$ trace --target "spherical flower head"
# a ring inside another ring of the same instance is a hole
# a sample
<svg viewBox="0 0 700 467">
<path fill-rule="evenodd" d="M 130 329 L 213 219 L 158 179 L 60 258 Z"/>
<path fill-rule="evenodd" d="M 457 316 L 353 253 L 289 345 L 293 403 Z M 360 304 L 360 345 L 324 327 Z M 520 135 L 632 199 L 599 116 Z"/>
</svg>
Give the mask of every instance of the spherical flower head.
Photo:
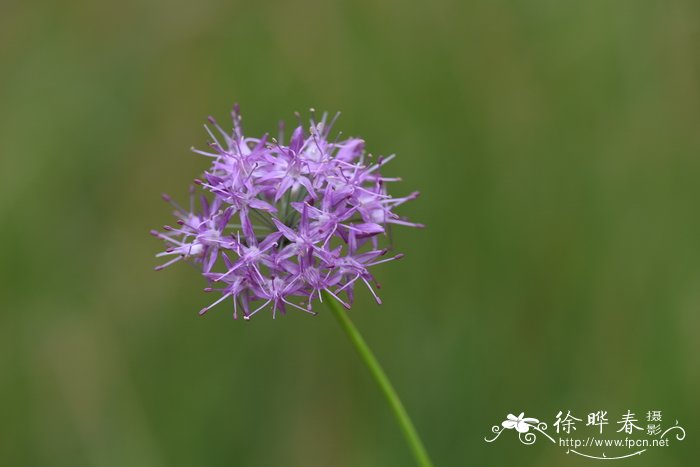
<svg viewBox="0 0 700 467">
<path fill-rule="evenodd" d="M 396 207 L 417 197 L 417 192 L 397 199 L 388 194 L 387 185 L 401 179 L 381 176 L 381 168 L 395 156 L 374 158 L 364 152 L 364 141 L 355 137 L 343 140 L 329 138 L 336 116 L 329 123 L 327 113 L 317 120 L 312 109 L 308 132 L 299 123 L 285 144 L 283 122 L 277 138 L 244 136 L 239 109 L 236 105 L 232 113 L 233 127 L 228 133 L 210 116 L 209 121 L 213 128 L 204 126 L 211 139 L 208 150 L 192 150 L 210 160 L 210 166 L 190 189 L 190 207 L 184 208 L 166 195 L 162 197 L 173 206 L 177 226 L 167 225 L 150 233 L 166 242 L 166 250 L 156 255 L 170 259 L 154 269 L 160 270 L 183 259 L 197 265 L 208 282 L 206 291 L 220 294 L 216 301 L 201 310 L 200 315 L 227 299 L 232 302 L 234 319 L 241 314 L 246 321 L 263 309 L 271 309 L 273 317 L 293 308 L 314 315 L 313 302 L 322 300 L 323 290 L 349 309 L 353 302 L 355 285 L 359 283 L 367 287 L 377 302 L 382 303 L 372 286 L 378 287 L 369 269 L 376 265 L 401 258 L 402 254 L 388 255 L 388 249 L 380 246 L 380 239 L 386 238 L 392 224 L 423 227 L 393 213 Z"/>
</svg>

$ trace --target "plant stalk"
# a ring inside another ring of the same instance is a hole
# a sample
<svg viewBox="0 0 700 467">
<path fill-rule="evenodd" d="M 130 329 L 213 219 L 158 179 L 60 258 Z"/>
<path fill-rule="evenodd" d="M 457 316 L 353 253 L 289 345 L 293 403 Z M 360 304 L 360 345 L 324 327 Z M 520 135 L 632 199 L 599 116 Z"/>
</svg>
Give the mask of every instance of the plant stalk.
<svg viewBox="0 0 700 467">
<path fill-rule="evenodd" d="M 425 448 L 412 422 L 399 397 L 378 361 L 365 341 L 349 317 L 344 307 L 328 293 L 323 291 L 323 299 L 356 349 L 361 359 L 366 366 L 385 397 L 398 423 L 411 450 L 417 464 L 421 467 L 432 467 L 433 465 Z"/>
</svg>

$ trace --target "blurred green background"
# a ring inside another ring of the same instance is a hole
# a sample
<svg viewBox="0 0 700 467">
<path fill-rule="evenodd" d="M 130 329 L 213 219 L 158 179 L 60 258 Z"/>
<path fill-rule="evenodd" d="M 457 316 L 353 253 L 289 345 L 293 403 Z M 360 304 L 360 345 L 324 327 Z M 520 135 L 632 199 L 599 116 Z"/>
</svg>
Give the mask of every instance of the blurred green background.
<svg viewBox="0 0 700 467">
<path fill-rule="evenodd" d="M 482 440 L 507 413 L 524 411 L 551 424 L 560 409 L 584 418 L 590 410 L 609 410 L 611 425 L 625 411 L 663 410 L 665 426 L 678 419 L 689 437 L 622 463 L 638 466 L 694 466 L 698 455 L 700 320 L 700 3 L 693 1 L 352 1 L 169 2 L 156 0 L 31 2 L 1 0 L 0 11 L 0 466 L 410 466 L 412 459 L 383 399 L 329 313 L 314 318 L 295 313 L 274 321 L 264 314 L 249 323 L 235 322 L 222 307 L 200 319 L 195 312 L 210 301 L 196 272 L 184 265 L 153 273 L 161 246 L 147 231 L 172 220 L 160 192 L 185 200 L 189 182 L 208 162 L 188 150 L 207 141 L 202 124 L 210 113 L 224 122 L 234 101 L 241 102 L 247 133 L 260 134 L 310 107 L 343 113 L 336 129 L 365 138 L 371 153 L 399 155 L 385 172 L 405 178 L 393 193 L 421 190 L 423 196 L 400 212 L 428 225 L 425 230 L 395 229 L 396 246 L 406 259 L 377 268 L 385 304 L 377 307 L 364 290 L 351 314 L 391 376 L 438 466 L 583 466 L 597 463 L 542 443 L 526 448 L 509 432 L 491 445 Z"/>
</svg>

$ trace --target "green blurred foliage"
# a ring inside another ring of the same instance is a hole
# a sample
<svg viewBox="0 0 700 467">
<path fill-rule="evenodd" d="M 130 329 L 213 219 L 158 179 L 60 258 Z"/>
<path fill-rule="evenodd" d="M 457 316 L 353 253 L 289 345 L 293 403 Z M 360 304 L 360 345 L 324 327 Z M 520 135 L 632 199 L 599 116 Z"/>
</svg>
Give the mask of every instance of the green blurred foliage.
<svg viewBox="0 0 700 467">
<path fill-rule="evenodd" d="M 154 274 L 158 244 L 147 232 L 171 220 L 159 194 L 164 191 L 184 200 L 188 183 L 207 163 L 187 150 L 207 141 L 201 125 L 210 113 L 224 121 L 234 100 L 241 103 L 247 132 L 259 134 L 311 107 L 344 112 L 337 127 L 347 135 L 362 135 L 373 154 L 399 154 L 386 173 L 403 177 L 396 194 L 419 189 L 424 195 L 402 212 L 427 225 L 426 230 L 395 229 L 395 240 L 406 259 L 378 268 L 385 304 L 377 307 L 364 292 L 351 313 L 397 386 L 437 465 L 579 466 L 591 463 L 546 445 L 522 446 L 512 437 L 489 445 L 482 440 L 506 413 L 523 411 L 551 422 L 558 410 L 611 412 L 663 410 L 670 424 L 675 417 L 690 432 L 685 441 L 629 461 L 637 466 L 691 466 L 697 456 L 700 305 L 700 3 L 690 1 L 359 1 L 169 2 L 156 0 L 32 2 L 2 0 L 0 14 L 0 466 L 411 466 L 409 453 L 377 389 L 328 312 L 315 318 L 296 313 L 274 321 L 263 314 L 250 323 L 234 322 L 223 307 L 200 319 L 195 312 L 210 300 L 196 271 L 182 265 Z"/>
</svg>

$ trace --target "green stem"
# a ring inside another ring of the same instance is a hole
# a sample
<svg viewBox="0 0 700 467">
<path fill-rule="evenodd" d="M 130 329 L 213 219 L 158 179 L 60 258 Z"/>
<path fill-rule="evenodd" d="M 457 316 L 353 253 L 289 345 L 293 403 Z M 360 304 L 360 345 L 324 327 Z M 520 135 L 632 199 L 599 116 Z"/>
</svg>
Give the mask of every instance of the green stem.
<svg viewBox="0 0 700 467">
<path fill-rule="evenodd" d="M 417 464 L 422 467 L 432 467 L 432 463 L 426 450 L 410 418 L 396 392 L 381 366 L 356 327 L 349 318 L 345 309 L 331 295 L 324 291 L 322 297 L 355 347 L 362 360 L 369 370 L 385 397 L 411 449 Z"/>
</svg>

